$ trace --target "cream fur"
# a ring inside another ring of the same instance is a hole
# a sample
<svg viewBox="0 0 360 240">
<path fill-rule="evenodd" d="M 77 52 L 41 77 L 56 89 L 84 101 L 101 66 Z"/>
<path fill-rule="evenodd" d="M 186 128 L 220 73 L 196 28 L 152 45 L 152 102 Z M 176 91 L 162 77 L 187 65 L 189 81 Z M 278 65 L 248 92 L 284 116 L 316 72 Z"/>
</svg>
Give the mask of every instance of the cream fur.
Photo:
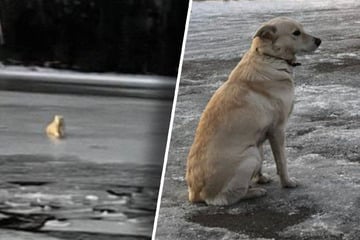
<svg viewBox="0 0 360 240">
<path fill-rule="evenodd" d="M 59 115 L 55 115 L 53 121 L 47 126 L 46 131 L 46 132 L 49 137 L 61 138 L 65 137 L 65 126 L 64 119 L 63 117 Z"/>
<path fill-rule="evenodd" d="M 263 156 L 262 147 L 264 141 L 269 140 L 271 145 L 282 187 L 296 187 L 297 183 L 288 177 L 285 153 L 285 126 L 292 109 L 294 97 L 294 87 L 291 64 L 295 62 L 295 54 L 302 51 L 314 51 L 318 46 L 315 42 L 315 38 L 305 33 L 301 25 L 290 18 L 276 18 L 263 25 L 255 35 L 250 49 L 231 73 L 228 79 L 214 94 L 207 105 L 200 119 L 195 135 L 195 139 L 188 155 L 186 177 L 188 185 L 189 201 L 194 202 L 203 202 L 214 205 L 227 205 L 232 204 L 242 199 L 262 196 L 267 192 L 260 188 L 249 188 L 252 178 L 257 177 L 261 183 L 268 181 L 261 173 L 261 168 Z M 294 36 L 293 32 L 297 30 L 301 31 L 300 36 Z"/>
</svg>

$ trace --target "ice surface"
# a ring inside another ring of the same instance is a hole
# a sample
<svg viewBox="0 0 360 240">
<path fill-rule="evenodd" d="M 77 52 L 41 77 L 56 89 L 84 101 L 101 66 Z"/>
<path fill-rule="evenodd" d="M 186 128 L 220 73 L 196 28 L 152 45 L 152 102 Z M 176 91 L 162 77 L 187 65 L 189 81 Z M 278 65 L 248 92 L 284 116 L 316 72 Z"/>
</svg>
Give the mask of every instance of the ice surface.
<svg viewBox="0 0 360 240">
<path fill-rule="evenodd" d="M 294 240 L 311 239 L 358 240 L 360 233 L 360 197 L 359 193 L 360 183 L 360 120 L 360 84 L 359 65 L 360 48 L 358 35 L 360 2 L 355 0 L 337 1 L 285 1 L 277 0 L 273 1 L 260 0 L 256 1 L 208 1 L 194 2 L 191 17 L 174 123 L 157 231 L 157 239 L 245 239 L 250 240 L 261 239 Z M 295 106 L 287 128 L 287 145 L 286 149 L 290 176 L 295 178 L 301 185 L 295 189 L 281 189 L 270 147 L 266 144 L 263 171 L 269 175 L 273 181 L 264 187 L 268 195 L 260 199 L 244 201 L 228 208 L 208 207 L 202 204 L 190 204 L 187 200 L 187 188 L 185 180 L 186 159 L 200 115 L 212 94 L 236 65 L 244 52 L 249 48 L 252 35 L 261 23 L 276 16 L 287 16 L 299 20 L 309 32 L 323 40 L 319 50 L 312 54 L 302 55 L 298 59 L 303 65 L 295 69 Z"/>
</svg>

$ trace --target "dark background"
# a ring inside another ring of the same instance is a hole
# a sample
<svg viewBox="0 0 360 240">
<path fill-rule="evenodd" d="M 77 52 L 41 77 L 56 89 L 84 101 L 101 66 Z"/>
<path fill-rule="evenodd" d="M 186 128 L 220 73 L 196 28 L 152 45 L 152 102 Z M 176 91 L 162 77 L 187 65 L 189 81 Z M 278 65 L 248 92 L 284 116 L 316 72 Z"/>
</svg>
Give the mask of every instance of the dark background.
<svg viewBox="0 0 360 240">
<path fill-rule="evenodd" d="M 179 61 L 188 5 L 188 0 L 128 0 L 124 1 L 120 0 L 0 0 L 0 20 L 2 25 L 5 42 L 0 48 L 0 60 L 3 64 L 16 65 L 31 65 L 78 70 L 88 72 L 109 72 L 155 74 L 176 76 Z"/>
</svg>

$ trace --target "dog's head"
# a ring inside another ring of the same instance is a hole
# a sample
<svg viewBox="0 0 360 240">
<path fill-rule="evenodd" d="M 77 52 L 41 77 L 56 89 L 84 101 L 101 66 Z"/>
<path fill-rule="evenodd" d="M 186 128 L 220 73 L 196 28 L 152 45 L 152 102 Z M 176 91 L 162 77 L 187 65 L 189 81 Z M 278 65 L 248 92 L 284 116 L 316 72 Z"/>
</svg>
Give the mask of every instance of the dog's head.
<svg viewBox="0 0 360 240">
<path fill-rule="evenodd" d="M 54 120 L 57 124 L 62 125 L 64 124 L 64 120 L 63 116 L 59 115 L 55 115 L 54 118 Z"/>
<path fill-rule="evenodd" d="M 255 49 L 261 54 L 267 55 L 283 59 L 291 62 L 295 62 L 295 54 L 302 52 L 309 52 L 313 51 L 318 48 L 321 43 L 320 39 L 310 35 L 305 32 L 301 24 L 292 19 L 283 17 L 279 17 L 271 20 L 258 29 L 254 37 L 252 45 L 252 49 Z"/>
</svg>

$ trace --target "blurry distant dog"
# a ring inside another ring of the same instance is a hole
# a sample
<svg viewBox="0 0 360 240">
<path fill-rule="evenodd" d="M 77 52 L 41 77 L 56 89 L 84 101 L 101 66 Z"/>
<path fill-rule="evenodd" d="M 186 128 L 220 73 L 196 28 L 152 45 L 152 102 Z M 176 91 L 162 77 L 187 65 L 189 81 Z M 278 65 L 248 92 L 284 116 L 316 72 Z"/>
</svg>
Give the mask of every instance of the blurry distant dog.
<svg viewBox="0 0 360 240">
<path fill-rule="evenodd" d="M 252 179 L 256 177 L 259 183 L 264 183 L 268 181 L 261 173 L 261 167 L 263 159 L 262 145 L 267 138 L 271 145 L 282 187 L 297 187 L 296 181 L 289 179 L 285 154 L 285 127 L 293 106 L 294 86 L 292 75 L 293 66 L 296 66 L 295 55 L 300 52 L 312 52 L 321 44 L 321 40 L 304 32 L 303 27 L 292 19 L 281 17 L 270 20 L 257 30 L 250 49 L 231 73 L 227 81 L 214 93 L 202 115 L 196 132 L 194 141 L 188 156 L 186 178 L 188 185 L 189 201 L 194 202 L 205 202 L 212 205 L 227 205 L 232 204 L 242 199 L 262 196 L 267 192 L 261 188 L 249 188 Z"/>
<path fill-rule="evenodd" d="M 55 115 L 53 121 L 47 126 L 46 131 L 46 132 L 49 137 L 60 138 L 64 138 L 65 136 L 65 125 L 63 116 L 57 115 Z"/>
</svg>

